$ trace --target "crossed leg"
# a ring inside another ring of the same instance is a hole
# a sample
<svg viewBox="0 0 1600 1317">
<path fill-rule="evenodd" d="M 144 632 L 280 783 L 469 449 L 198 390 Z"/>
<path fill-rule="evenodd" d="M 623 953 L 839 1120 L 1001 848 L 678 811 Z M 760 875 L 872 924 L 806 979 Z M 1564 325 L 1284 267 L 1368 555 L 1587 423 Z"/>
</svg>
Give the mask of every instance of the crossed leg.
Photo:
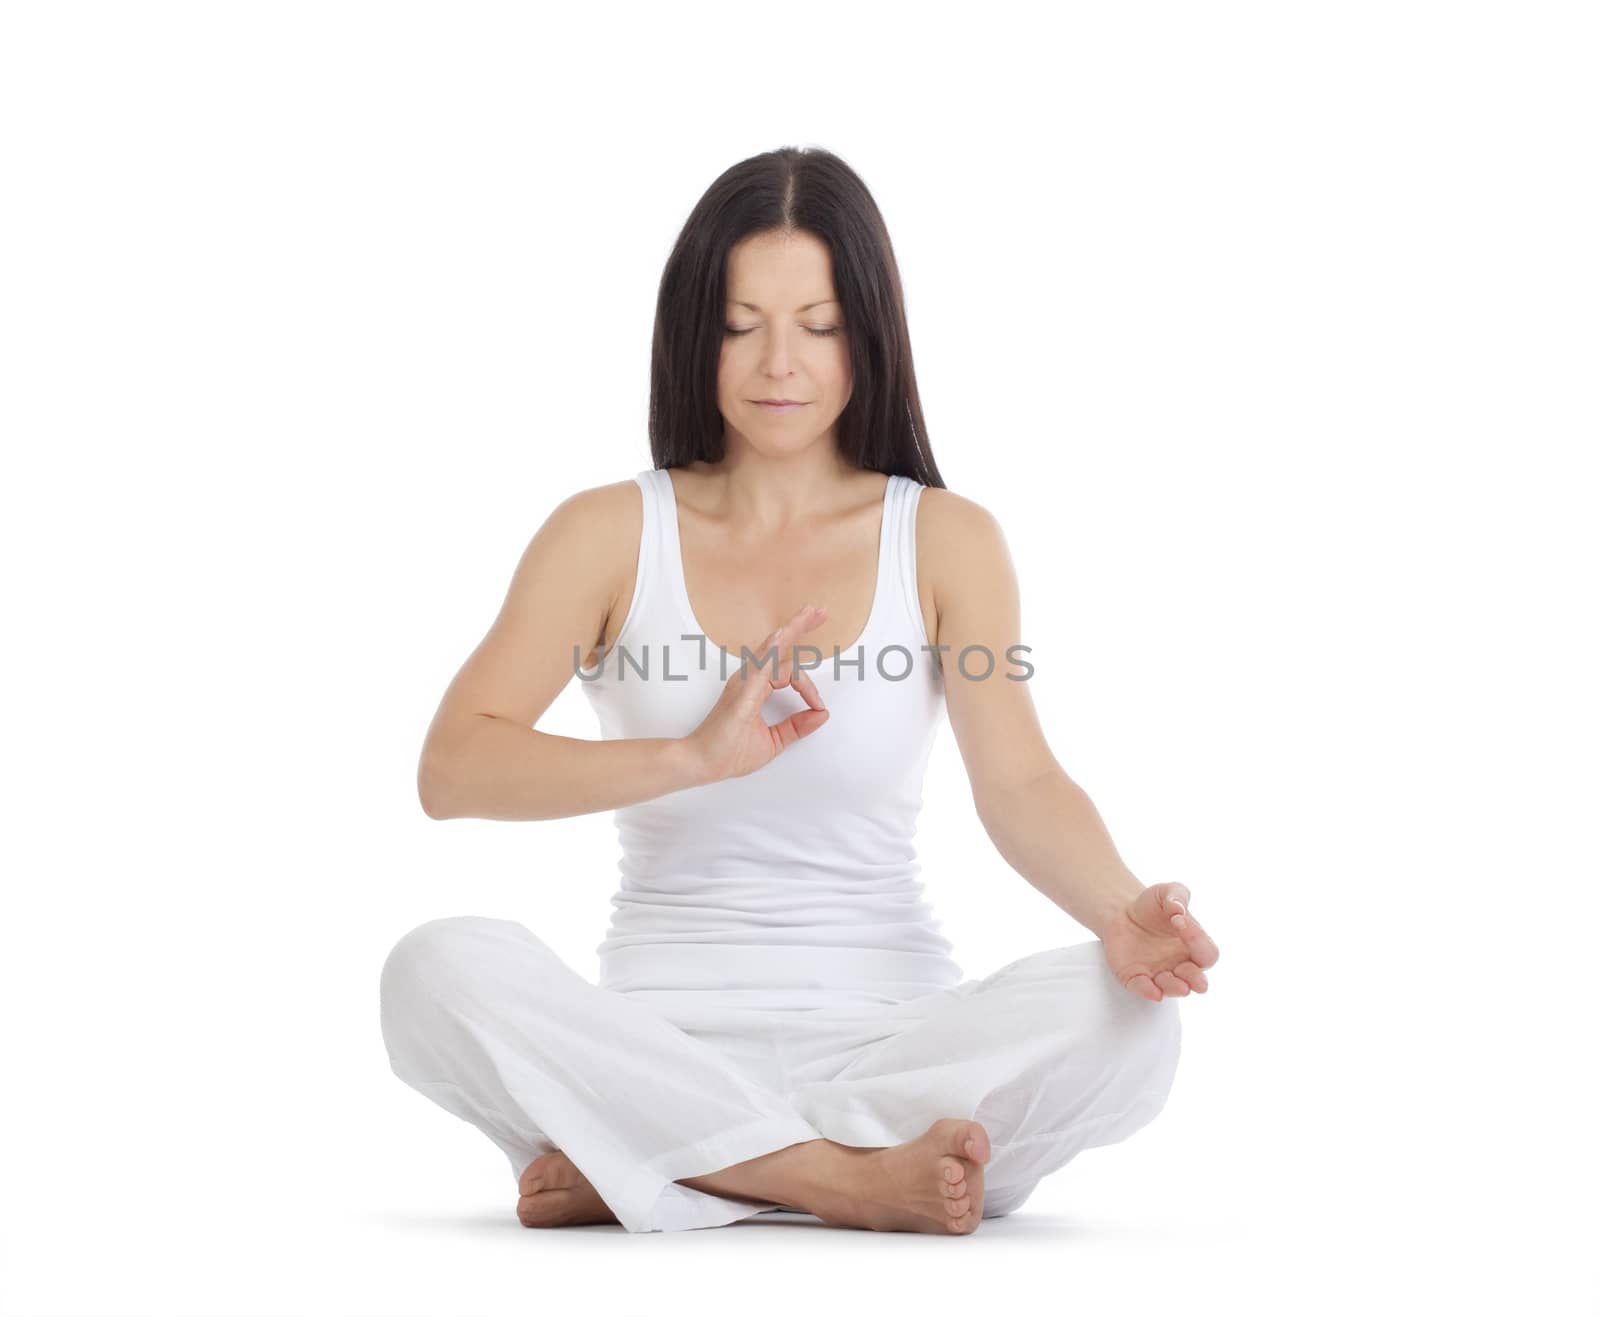
<svg viewBox="0 0 1600 1317">
<path fill-rule="evenodd" d="M 718 1052 L 639 1003 L 588 983 L 523 926 L 512 921 L 464 916 L 431 921 L 402 936 L 384 964 L 380 1012 L 392 1069 L 403 1081 L 481 1130 L 505 1151 L 520 1185 L 519 1217 L 616 1220 L 630 1231 L 686 1229 L 727 1223 L 787 1205 L 836 1224 L 963 1233 L 1020 1205 L 1043 1175 L 1089 1146 L 1119 1141 L 1152 1118 L 1165 1100 L 1178 1054 L 1176 1003 L 1151 1003 L 1128 994 L 1108 971 L 1098 941 L 1037 953 L 989 976 L 905 1005 L 885 1038 L 882 1019 L 869 1023 L 867 1046 L 852 1024 L 797 1045 L 799 1084 L 783 1095 L 751 1079 Z"/>
</svg>

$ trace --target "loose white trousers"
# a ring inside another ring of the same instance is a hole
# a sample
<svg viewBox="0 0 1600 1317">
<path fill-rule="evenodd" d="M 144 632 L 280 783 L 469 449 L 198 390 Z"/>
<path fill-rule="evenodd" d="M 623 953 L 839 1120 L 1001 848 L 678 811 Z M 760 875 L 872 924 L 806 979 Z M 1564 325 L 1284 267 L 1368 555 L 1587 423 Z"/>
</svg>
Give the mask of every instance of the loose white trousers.
<svg viewBox="0 0 1600 1317">
<path fill-rule="evenodd" d="M 1118 1143 L 1155 1118 L 1171 1089 L 1180 1051 L 1179 1001 L 1142 999 L 1117 983 L 1098 940 L 1037 952 L 991 974 L 906 1001 L 840 1001 L 811 1010 L 762 1010 L 705 989 L 618 992 L 589 983 L 522 924 L 504 919 L 464 916 L 433 920 L 405 933 L 388 956 L 381 973 L 380 1016 L 391 1068 L 405 1083 L 484 1133 L 507 1154 L 515 1178 L 539 1155 L 558 1148 L 570 1157 L 629 1233 L 713 1227 L 774 1210 L 675 1184 L 820 1136 L 849 1146 L 888 1147 L 916 1138 L 940 1117 L 968 1118 L 984 1124 L 993 1149 L 985 1170 L 984 1217 L 1005 1215 L 1023 1202 L 1040 1180 L 1086 1148 Z"/>
</svg>

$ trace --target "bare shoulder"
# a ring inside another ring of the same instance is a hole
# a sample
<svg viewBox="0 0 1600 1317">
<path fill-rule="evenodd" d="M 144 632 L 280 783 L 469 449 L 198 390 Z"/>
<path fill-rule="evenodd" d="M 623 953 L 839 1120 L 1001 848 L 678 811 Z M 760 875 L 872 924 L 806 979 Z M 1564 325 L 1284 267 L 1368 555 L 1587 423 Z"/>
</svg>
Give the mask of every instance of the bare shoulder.
<svg viewBox="0 0 1600 1317">
<path fill-rule="evenodd" d="M 979 502 L 946 488 L 924 487 L 918 503 L 916 532 L 918 581 L 925 613 L 931 613 L 933 623 L 929 632 L 935 644 L 941 643 L 940 624 L 956 602 L 986 593 L 1004 593 L 1015 588 L 1015 577 L 1003 529 L 994 514 Z"/>
<path fill-rule="evenodd" d="M 567 571 L 581 571 L 592 580 L 597 579 L 604 589 L 607 621 L 625 588 L 630 597 L 643 521 L 642 491 L 632 478 L 581 489 L 566 496 L 549 514 L 535 539 L 550 538 Z"/>
<path fill-rule="evenodd" d="M 930 537 L 947 543 L 952 540 L 966 542 L 1001 533 L 999 523 L 988 509 L 976 501 L 947 488 L 924 487 L 919 503 L 918 531 L 927 528 Z"/>
<path fill-rule="evenodd" d="M 621 589 L 631 590 L 643 505 L 635 482 L 623 481 L 570 493 L 552 506 L 523 550 L 498 613 L 481 642 L 466 659 L 442 699 L 424 745 L 423 763 L 447 760 L 458 735 L 485 716 L 499 717 L 523 726 L 534 726 L 573 677 L 573 655 L 587 653 L 601 640 Z"/>
<path fill-rule="evenodd" d="M 641 523 L 641 490 L 632 478 L 581 489 L 568 495 L 552 510 L 549 519 L 553 523 L 559 518 L 566 533 L 591 532 L 600 537 L 626 528 L 622 524 L 631 519 L 636 529 Z"/>
</svg>

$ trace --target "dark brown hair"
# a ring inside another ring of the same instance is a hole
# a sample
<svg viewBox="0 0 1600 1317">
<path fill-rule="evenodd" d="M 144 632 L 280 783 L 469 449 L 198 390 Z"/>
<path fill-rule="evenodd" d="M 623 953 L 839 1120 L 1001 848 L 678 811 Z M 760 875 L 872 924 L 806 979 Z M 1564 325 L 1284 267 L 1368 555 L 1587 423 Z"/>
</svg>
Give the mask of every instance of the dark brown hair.
<svg viewBox="0 0 1600 1317">
<path fill-rule="evenodd" d="M 927 486 L 946 488 L 928 447 L 915 376 L 900 277 L 886 225 L 863 181 L 837 156 L 822 149 L 784 147 L 740 161 L 714 180 L 686 220 L 664 268 L 658 292 L 651 365 L 649 433 L 654 465 L 664 469 L 697 461 L 717 463 L 725 456 L 724 421 L 717 404 L 717 377 L 726 317 L 726 277 L 729 251 L 745 237 L 772 231 L 804 231 L 817 237 L 830 251 L 836 297 L 841 302 L 853 380 L 852 395 L 837 423 L 840 454 L 860 468 L 907 476 Z"/>
</svg>

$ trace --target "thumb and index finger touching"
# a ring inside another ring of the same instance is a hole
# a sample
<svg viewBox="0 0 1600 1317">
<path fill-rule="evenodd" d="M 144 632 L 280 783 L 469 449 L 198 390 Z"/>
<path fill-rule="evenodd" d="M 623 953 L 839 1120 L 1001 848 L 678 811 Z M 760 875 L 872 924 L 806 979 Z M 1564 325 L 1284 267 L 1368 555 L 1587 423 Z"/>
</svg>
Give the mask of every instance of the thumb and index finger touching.
<svg viewBox="0 0 1600 1317">
<path fill-rule="evenodd" d="M 828 712 L 809 674 L 794 662 L 794 643 L 799 636 L 819 623 L 828 612 L 825 607 L 806 604 L 766 638 L 755 661 L 763 675 L 754 681 L 746 670 L 748 663 L 741 663 L 741 676 L 744 682 L 742 699 L 757 708 L 777 689 L 787 686 L 795 690 L 809 706 L 774 724 L 771 729 L 782 741 L 785 747 L 819 727 L 827 720 Z"/>
<path fill-rule="evenodd" d="M 817 624 L 827 614 L 824 607 L 806 604 L 764 639 L 753 658 L 742 658 L 740 666 L 741 675 L 756 695 L 746 697 L 764 701 L 771 691 L 791 684 L 804 695 L 806 686 L 811 688 L 807 697 L 814 707 L 820 707 L 820 699 L 812 700 L 816 693 L 808 674 L 794 665 L 794 648 L 799 636 Z M 749 680 L 751 667 L 763 674 L 764 681 Z"/>
<path fill-rule="evenodd" d="M 1170 882 L 1155 885 L 1158 909 L 1172 930 L 1182 939 L 1195 963 L 1202 968 L 1208 968 L 1219 960 L 1219 952 L 1214 942 L 1206 933 L 1190 911 L 1190 893 L 1188 888 L 1180 882 Z"/>
</svg>

